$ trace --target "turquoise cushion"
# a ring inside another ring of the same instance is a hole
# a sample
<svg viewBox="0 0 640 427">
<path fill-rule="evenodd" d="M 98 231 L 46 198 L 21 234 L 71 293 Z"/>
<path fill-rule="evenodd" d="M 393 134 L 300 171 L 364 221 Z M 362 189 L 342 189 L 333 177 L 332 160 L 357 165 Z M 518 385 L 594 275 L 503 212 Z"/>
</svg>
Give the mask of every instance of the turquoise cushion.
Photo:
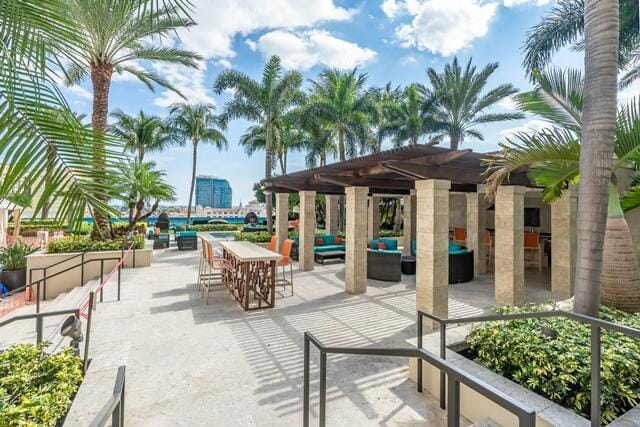
<svg viewBox="0 0 640 427">
<path fill-rule="evenodd" d="M 398 241 L 394 239 L 388 239 L 382 238 L 384 239 L 379 239 L 379 241 L 384 243 L 387 249 L 390 250 L 394 251 L 398 249 Z"/>
<path fill-rule="evenodd" d="M 379 250 L 380 252 L 389 253 L 401 253 L 401 251 L 397 250 Z"/>
<path fill-rule="evenodd" d="M 178 235 L 182 237 L 197 237 L 197 232 L 193 231 L 181 231 L 183 232 L 178 232 Z"/>
<path fill-rule="evenodd" d="M 370 249 L 374 250 L 378 250 L 378 240 L 374 239 L 375 240 L 370 240 L 368 241 L 370 248 Z"/>
<path fill-rule="evenodd" d="M 314 249 L 315 252 L 319 252 L 338 251 L 344 251 L 345 249 L 345 245 L 323 245 L 321 246 L 315 246 Z"/>
<path fill-rule="evenodd" d="M 450 255 L 457 255 L 464 254 L 468 253 L 468 251 L 464 249 L 458 249 L 460 250 L 451 251 L 450 249 L 449 254 Z"/>
<path fill-rule="evenodd" d="M 412 240 L 411 245 L 411 252 L 413 256 L 415 256 L 417 252 L 417 244 L 416 240 Z"/>
<path fill-rule="evenodd" d="M 333 245 L 334 238 L 337 237 L 333 234 L 328 234 L 324 236 L 324 244 L 327 245 Z"/>
<path fill-rule="evenodd" d="M 459 245 L 451 243 L 449 243 L 448 250 L 450 252 L 454 251 L 458 251 L 462 249 L 463 248 Z"/>
</svg>

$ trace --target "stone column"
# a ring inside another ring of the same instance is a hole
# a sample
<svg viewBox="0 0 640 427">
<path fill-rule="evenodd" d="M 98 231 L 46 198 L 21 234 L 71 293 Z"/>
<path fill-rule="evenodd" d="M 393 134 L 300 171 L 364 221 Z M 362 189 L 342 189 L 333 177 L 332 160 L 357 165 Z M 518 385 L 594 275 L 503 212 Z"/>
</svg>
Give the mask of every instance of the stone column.
<svg viewBox="0 0 640 427">
<path fill-rule="evenodd" d="M 525 187 L 519 186 L 499 186 L 495 201 L 495 299 L 497 304 L 510 305 L 519 305 L 524 304 L 524 205 Z"/>
<path fill-rule="evenodd" d="M 416 199 L 415 190 L 411 190 L 411 195 L 403 196 L 403 255 L 407 256 L 411 256 L 411 246 L 412 240 L 415 240 L 416 236 Z"/>
<path fill-rule="evenodd" d="M 280 251 L 285 240 L 288 239 L 288 213 L 289 205 L 288 207 L 289 193 L 276 193 L 276 213 L 275 234 L 278 239 L 277 250 Z"/>
<path fill-rule="evenodd" d="M 563 191 L 562 197 L 551 205 L 552 260 L 551 277 L 551 288 L 553 293 L 562 298 L 570 298 L 574 293 L 577 238 L 576 219 L 577 215 L 578 193 L 577 188 L 570 186 L 568 189 Z"/>
<path fill-rule="evenodd" d="M 480 274 L 486 273 L 486 246 L 484 240 L 484 233 L 486 229 L 486 204 L 484 196 L 484 185 L 477 185 L 477 193 L 466 193 L 467 203 L 467 219 L 466 223 L 467 239 L 467 248 L 474 251 L 474 276 Z"/>
<path fill-rule="evenodd" d="M 338 230 L 339 218 L 339 195 L 325 195 L 325 232 L 328 234 L 336 234 Z"/>
<path fill-rule="evenodd" d="M 380 217 L 380 197 L 373 197 L 373 196 L 369 198 L 368 213 L 368 218 L 367 222 L 368 226 L 368 239 L 376 239 L 379 237 Z"/>
<path fill-rule="evenodd" d="M 451 184 L 448 180 L 429 179 L 415 182 L 417 197 L 417 260 L 416 283 L 416 305 L 419 310 L 447 318 L 448 314 L 448 244 L 449 222 L 449 191 Z M 430 329 L 436 326 L 430 321 L 425 321 L 425 328 Z"/>
<path fill-rule="evenodd" d="M 299 240 L 299 268 L 303 271 L 312 271 L 314 268 L 314 250 L 316 223 L 315 205 L 316 191 L 302 191 L 299 193 L 300 199 L 300 205 L 299 209 L 300 213 Z"/>
<path fill-rule="evenodd" d="M 354 294 L 362 293 L 366 292 L 367 286 L 367 222 L 364 215 L 367 211 L 368 187 L 346 187 L 346 240 L 345 273 L 345 289 L 347 293 Z"/>
</svg>

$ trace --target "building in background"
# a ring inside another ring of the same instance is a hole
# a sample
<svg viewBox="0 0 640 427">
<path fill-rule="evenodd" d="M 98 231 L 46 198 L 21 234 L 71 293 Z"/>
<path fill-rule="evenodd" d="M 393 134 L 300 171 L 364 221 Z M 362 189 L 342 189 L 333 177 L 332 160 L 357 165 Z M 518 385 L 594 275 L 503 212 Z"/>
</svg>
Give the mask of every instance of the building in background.
<svg viewBox="0 0 640 427">
<path fill-rule="evenodd" d="M 196 205 L 219 209 L 232 207 L 232 190 L 228 181 L 224 179 L 201 175 L 196 177 L 195 198 L 195 203 Z"/>
</svg>

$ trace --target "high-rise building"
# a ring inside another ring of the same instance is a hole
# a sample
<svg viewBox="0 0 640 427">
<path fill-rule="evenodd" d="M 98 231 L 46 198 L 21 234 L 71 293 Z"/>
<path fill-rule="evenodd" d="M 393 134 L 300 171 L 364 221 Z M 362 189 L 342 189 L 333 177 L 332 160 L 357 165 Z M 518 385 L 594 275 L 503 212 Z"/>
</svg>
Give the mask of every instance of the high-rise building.
<svg viewBox="0 0 640 427">
<path fill-rule="evenodd" d="M 214 208 L 231 208 L 232 204 L 232 190 L 228 181 L 224 179 L 201 175 L 196 177 L 195 198 L 195 204 L 202 206 Z"/>
</svg>

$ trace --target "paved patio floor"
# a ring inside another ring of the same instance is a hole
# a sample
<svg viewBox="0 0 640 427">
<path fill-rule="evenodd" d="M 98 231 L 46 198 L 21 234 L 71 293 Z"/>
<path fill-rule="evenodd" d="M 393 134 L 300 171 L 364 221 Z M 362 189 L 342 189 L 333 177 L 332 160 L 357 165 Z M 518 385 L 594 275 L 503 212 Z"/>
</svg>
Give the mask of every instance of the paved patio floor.
<svg viewBox="0 0 640 427">
<path fill-rule="evenodd" d="M 104 303 L 99 304 L 92 339 L 92 353 L 118 348 L 129 353 L 127 368 L 126 424 L 137 426 L 302 426 L 303 331 L 310 331 L 327 345 L 392 347 L 407 346 L 406 340 L 415 336 L 415 279 L 406 275 L 401 283 L 370 281 L 367 294 L 354 296 L 344 293 L 344 264 L 317 265 L 314 272 L 299 272 L 294 269 L 295 295 L 280 291 L 277 297 L 276 308 L 244 313 L 225 290 L 211 293 L 210 305 L 206 306 L 195 288 L 199 252 L 182 252 L 172 249 L 157 253 L 152 267 L 125 271 L 121 302 L 114 302 L 107 291 Z M 441 426 L 447 423 L 435 400 L 415 393 L 415 384 L 406 380 L 408 360 L 351 356 L 329 356 L 328 361 L 327 426 L 387 425 L 419 426 Z M 450 286 L 449 312 L 451 317 L 482 313 L 493 305 L 492 276 L 485 276 L 470 283 Z M 528 277 L 527 300 L 543 301 L 550 298 L 547 275 L 535 272 Z M 312 425 L 317 425 L 317 363 L 311 366 Z M 312 359 L 318 362 L 318 353 L 312 350 Z"/>
</svg>

